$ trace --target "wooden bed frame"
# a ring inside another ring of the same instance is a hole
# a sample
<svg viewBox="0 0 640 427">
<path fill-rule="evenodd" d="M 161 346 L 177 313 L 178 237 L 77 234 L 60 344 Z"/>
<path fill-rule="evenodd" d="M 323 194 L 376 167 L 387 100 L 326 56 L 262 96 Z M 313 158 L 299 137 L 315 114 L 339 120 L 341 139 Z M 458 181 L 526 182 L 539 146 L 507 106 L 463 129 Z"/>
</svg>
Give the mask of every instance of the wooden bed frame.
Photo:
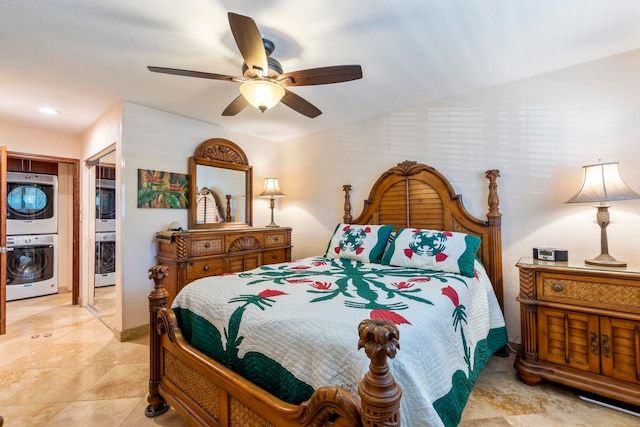
<svg viewBox="0 0 640 427">
<path fill-rule="evenodd" d="M 189 345 L 180 333 L 174 313 L 166 305 L 170 295 L 162 284 L 168 268 L 159 264 L 148 271 L 156 286 L 149 296 L 150 326 L 150 374 L 147 416 L 152 417 L 166 412 L 170 405 L 193 425 L 258 427 L 273 426 L 396 426 L 400 424 L 399 404 L 402 393 L 389 371 L 386 359 L 394 357 L 398 348 L 399 331 L 392 322 L 379 320 L 364 320 L 359 326 L 358 348 L 364 348 L 371 363 L 358 388 L 358 397 L 339 387 L 326 386 L 316 390 L 308 401 L 300 405 L 289 404 L 266 392 Z M 492 282 L 501 308 L 503 308 L 502 273 L 501 220 L 497 187 L 498 170 L 486 170 L 489 188 L 487 221 L 475 218 L 464 207 L 460 196 L 456 194 L 447 179 L 432 167 L 410 161 L 404 161 L 381 175 L 374 185 L 360 215 L 354 218 L 351 214 L 350 185 L 345 185 L 344 223 L 361 224 L 394 224 L 396 228 L 409 227 L 456 231 L 479 236 L 482 241 L 478 254 Z"/>
</svg>

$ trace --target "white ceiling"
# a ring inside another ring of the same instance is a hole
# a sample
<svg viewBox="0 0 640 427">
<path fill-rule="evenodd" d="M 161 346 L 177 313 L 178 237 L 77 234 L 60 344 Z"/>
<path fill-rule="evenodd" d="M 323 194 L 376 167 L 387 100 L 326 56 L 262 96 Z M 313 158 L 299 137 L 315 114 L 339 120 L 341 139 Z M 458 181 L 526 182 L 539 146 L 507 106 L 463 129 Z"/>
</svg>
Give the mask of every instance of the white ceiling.
<svg viewBox="0 0 640 427">
<path fill-rule="evenodd" d="M 230 129 L 280 142 L 329 128 L 423 104 L 436 99 L 502 83 L 640 48 L 640 0 L 403 0 L 387 1 L 353 0 L 289 1 L 279 0 L 59 0 L 55 1 L 1 0 L 0 5 L 0 123 L 79 135 L 120 99 L 209 122 Z M 339 84 L 289 88 L 324 112 L 312 120 L 281 104 L 263 114 L 250 107 L 233 117 L 221 117 L 222 110 L 239 94 L 237 83 L 151 73 L 147 65 L 187 69 L 240 76 L 242 60 L 229 29 L 227 14 L 228 10 L 254 18 L 263 35 L 276 43 L 275 57 L 283 64 L 284 72 L 332 65 L 361 64 L 364 79 Z M 44 104 L 61 111 L 55 118 L 41 115 L 35 110 Z"/>
</svg>

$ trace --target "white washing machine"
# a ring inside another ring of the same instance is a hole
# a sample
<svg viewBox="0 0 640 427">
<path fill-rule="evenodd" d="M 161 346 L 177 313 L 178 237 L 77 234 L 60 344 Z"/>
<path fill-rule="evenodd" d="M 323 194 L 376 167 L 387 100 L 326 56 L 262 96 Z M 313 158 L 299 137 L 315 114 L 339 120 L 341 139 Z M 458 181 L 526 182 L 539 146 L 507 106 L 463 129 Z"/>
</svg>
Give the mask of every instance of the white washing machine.
<svg viewBox="0 0 640 427">
<path fill-rule="evenodd" d="M 58 206 L 58 177 L 53 175 L 18 172 L 7 172 L 7 210 L 6 231 L 7 235 L 58 234 L 57 216 Z"/>
<path fill-rule="evenodd" d="M 115 180 L 111 179 L 96 179 L 96 224 L 95 229 L 96 233 L 105 232 L 115 232 L 116 210 L 116 189 Z"/>
<path fill-rule="evenodd" d="M 95 254 L 95 272 L 94 287 L 102 287 L 115 285 L 116 279 L 116 232 L 102 232 L 100 233 L 96 233 Z"/>
<path fill-rule="evenodd" d="M 7 236 L 7 275 L 6 300 L 11 301 L 21 299 L 53 294 L 58 292 L 58 275 L 57 234 L 49 234 L 47 235 L 27 235 Z"/>
</svg>

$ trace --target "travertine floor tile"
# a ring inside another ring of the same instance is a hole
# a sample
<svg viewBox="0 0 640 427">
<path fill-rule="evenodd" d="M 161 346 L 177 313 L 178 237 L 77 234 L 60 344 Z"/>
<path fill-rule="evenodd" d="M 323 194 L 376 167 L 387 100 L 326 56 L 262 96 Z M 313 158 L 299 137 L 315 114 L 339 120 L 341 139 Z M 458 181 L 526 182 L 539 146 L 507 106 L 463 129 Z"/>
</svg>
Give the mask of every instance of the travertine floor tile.
<svg viewBox="0 0 640 427">
<path fill-rule="evenodd" d="M 187 427 L 188 423 L 172 409 L 160 417 L 149 419 L 144 415 L 148 382 L 148 336 L 122 343 L 114 339 L 112 331 L 86 309 L 70 304 L 71 295 L 64 294 L 7 303 L 7 334 L 0 337 L 0 414 L 5 418 L 5 427 L 40 426 L 86 427 L 117 426 L 125 427 L 156 426 Z M 570 390 L 545 381 L 531 388 L 520 381 L 513 367 L 514 354 L 507 358 L 492 357 L 479 378 L 465 409 L 460 426 L 469 427 L 538 426 L 542 427 L 567 426 L 609 427 L 640 426 L 640 418 L 581 400 Z"/>
</svg>

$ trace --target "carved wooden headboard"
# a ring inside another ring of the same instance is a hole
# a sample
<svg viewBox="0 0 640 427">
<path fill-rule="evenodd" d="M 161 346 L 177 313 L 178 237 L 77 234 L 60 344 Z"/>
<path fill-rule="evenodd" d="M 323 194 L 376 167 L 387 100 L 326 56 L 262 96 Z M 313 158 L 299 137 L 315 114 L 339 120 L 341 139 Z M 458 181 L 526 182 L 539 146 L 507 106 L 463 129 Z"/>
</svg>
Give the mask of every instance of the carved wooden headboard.
<svg viewBox="0 0 640 427">
<path fill-rule="evenodd" d="M 352 218 L 350 197 L 351 185 L 343 186 L 345 193 L 344 222 L 358 224 L 394 224 L 394 229 L 406 227 L 453 231 L 476 235 L 481 238 L 481 243 L 477 256 L 482 261 L 493 284 L 500 305 L 503 310 L 503 282 L 501 232 L 501 214 L 499 210 L 499 200 L 496 181 L 500 174 L 498 169 L 486 170 L 485 175 L 489 182 L 488 211 L 485 220 L 477 218 L 470 214 L 463 205 L 461 196 L 455 193 L 451 184 L 442 174 L 432 167 L 412 161 L 404 161 L 382 174 L 374 184 L 359 216 Z"/>
</svg>

